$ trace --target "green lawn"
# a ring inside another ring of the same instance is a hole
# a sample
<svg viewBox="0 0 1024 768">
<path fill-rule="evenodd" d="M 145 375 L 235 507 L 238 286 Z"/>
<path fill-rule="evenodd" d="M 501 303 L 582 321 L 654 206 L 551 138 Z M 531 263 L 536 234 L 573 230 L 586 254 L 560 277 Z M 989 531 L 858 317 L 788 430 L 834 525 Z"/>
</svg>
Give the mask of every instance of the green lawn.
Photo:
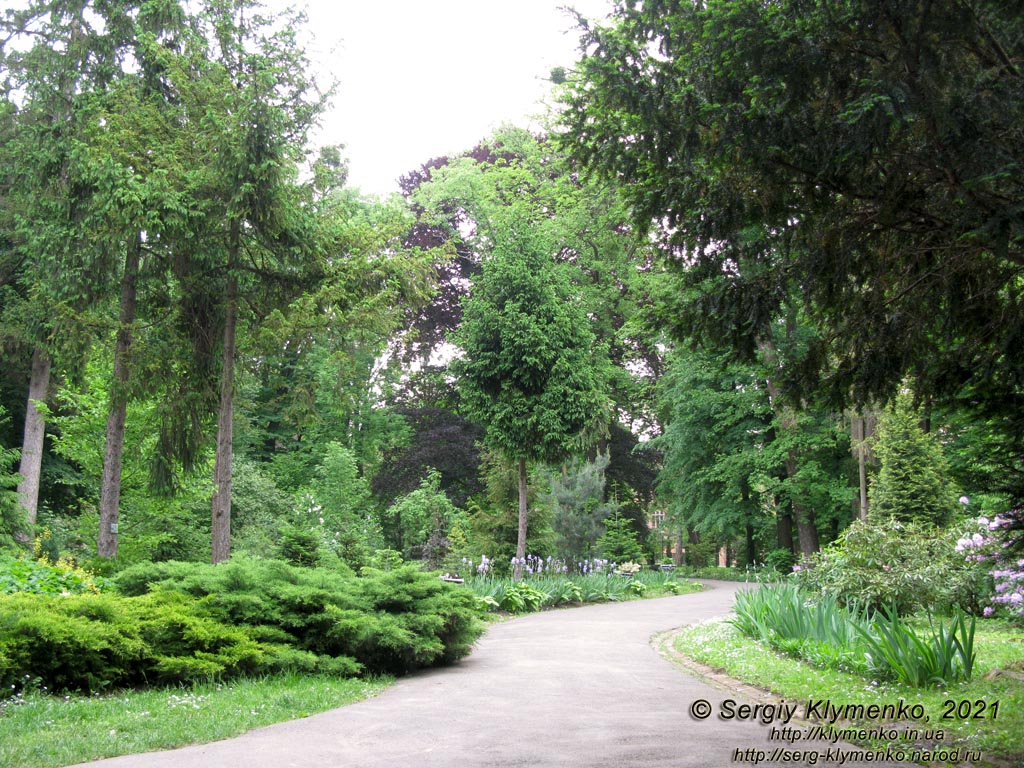
<svg viewBox="0 0 1024 768">
<path fill-rule="evenodd" d="M 0 766 L 7 768 L 52 768 L 103 758 L 210 742 L 235 736 L 257 727 L 304 717 L 376 695 L 391 682 L 387 679 L 361 680 L 316 676 L 284 675 L 266 678 L 179 688 L 151 689 L 88 697 L 55 697 L 38 691 L 12 696 L 0 702 Z"/>
<path fill-rule="evenodd" d="M 1005 671 L 1018 674 L 1024 669 L 1024 632 L 1001 621 L 979 620 L 975 642 L 978 657 L 972 682 L 936 689 L 920 689 L 869 680 L 849 674 L 819 669 L 775 652 L 743 635 L 724 619 L 683 629 L 674 635 L 673 646 L 677 653 L 726 674 L 732 679 L 768 690 L 791 703 L 798 703 L 797 716 L 803 715 L 808 700 L 826 699 L 838 704 L 882 705 L 904 703 L 909 707 L 920 705 L 927 720 L 899 724 L 865 721 L 865 727 L 893 724 L 902 736 L 908 728 L 916 729 L 921 738 L 917 746 L 927 748 L 923 738 L 928 731 L 942 731 L 942 746 L 982 753 L 983 760 L 975 765 L 1024 766 L 1024 682 Z M 876 741 L 874 746 L 885 746 L 885 741 Z"/>
</svg>

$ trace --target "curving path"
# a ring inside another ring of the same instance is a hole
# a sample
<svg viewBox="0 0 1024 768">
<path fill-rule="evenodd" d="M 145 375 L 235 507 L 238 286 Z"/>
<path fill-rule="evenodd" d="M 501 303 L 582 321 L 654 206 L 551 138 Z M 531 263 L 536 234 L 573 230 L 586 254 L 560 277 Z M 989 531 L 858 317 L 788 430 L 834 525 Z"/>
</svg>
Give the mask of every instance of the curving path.
<svg viewBox="0 0 1024 768">
<path fill-rule="evenodd" d="M 293 766 L 328 768 L 477 768 L 484 766 L 552 766 L 599 768 L 673 768 L 753 765 L 734 761 L 735 749 L 772 749 L 790 744 L 768 741 L 768 729 L 759 723 L 692 719 L 688 708 L 696 699 L 707 699 L 718 713 L 721 700 L 741 697 L 712 687 L 678 670 L 652 647 L 651 640 L 656 633 L 726 614 L 738 584 L 708 582 L 710 589 L 702 593 L 533 614 L 492 626 L 468 658 L 452 667 L 422 673 L 399 681 L 378 697 L 304 719 L 265 727 L 226 741 L 168 751 L 108 759 L 86 764 L 93 768 L 289 768 Z"/>
</svg>

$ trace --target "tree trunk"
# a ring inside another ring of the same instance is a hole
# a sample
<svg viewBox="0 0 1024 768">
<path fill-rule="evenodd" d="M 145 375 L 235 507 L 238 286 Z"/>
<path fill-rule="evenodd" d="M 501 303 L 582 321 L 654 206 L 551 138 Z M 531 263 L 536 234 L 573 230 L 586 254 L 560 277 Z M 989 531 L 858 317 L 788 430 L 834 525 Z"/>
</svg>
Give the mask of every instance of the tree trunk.
<svg viewBox="0 0 1024 768">
<path fill-rule="evenodd" d="M 874 434 L 877 417 L 871 410 L 852 417 L 851 422 L 851 437 L 852 449 L 858 461 L 859 480 L 858 517 L 866 522 L 869 512 L 868 481 L 867 464 L 872 455 L 869 443 L 870 437 Z"/>
<path fill-rule="evenodd" d="M 746 563 L 749 567 L 757 562 L 757 550 L 756 546 L 754 524 L 755 514 L 751 509 L 751 493 L 748 482 L 744 481 L 741 488 L 741 498 L 742 508 L 746 510 L 747 516 L 745 527 L 745 546 Z"/>
<path fill-rule="evenodd" d="M 792 498 L 799 491 L 795 481 L 799 467 L 795 452 L 791 449 L 785 461 L 787 476 L 791 483 L 789 494 L 793 518 L 796 524 L 801 552 L 806 558 L 810 556 L 820 549 L 818 534 L 812 510 Z M 792 432 L 797 429 L 797 417 L 794 409 L 783 401 L 780 390 L 770 376 L 765 379 L 766 385 L 772 407 L 779 419 L 779 427 L 784 432 Z M 770 368 L 778 366 L 778 355 L 774 344 L 770 341 L 761 341 L 757 344 Z"/>
<path fill-rule="evenodd" d="M 234 254 L 237 250 L 238 232 L 236 227 L 232 234 L 232 253 L 229 264 L 225 301 L 225 320 L 221 387 L 214 478 L 214 490 L 212 506 L 211 563 L 216 564 L 229 559 L 231 527 L 230 521 L 232 470 L 233 412 L 233 387 L 238 306 L 238 280 L 233 268 L 235 261 Z"/>
<path fill-rule="evenodd" d="M 785 461 L 787 476 L 791 483 L 789 494 L 793 520 L 796 525 L 800 551 L 805 558 L 809 558 L 820 549 L 819 537 L 812 509 L 792 497 L 800 492 L 795 481 L 799 468 L 795 456 L 791 453 Z M 784 415 L 782 426 L 784 430 L 795 428 L 793 423 L 787 424 Z"/>
<path fill-rule="evenodd" d="M 745 527 L 745 532 L 746 564 L 753 566 L 757 561 L 757 549 L 756 547 L 754 525 L 749 519 Z"/>
<path fill-rule="evenodd" d="M 814 518 L 813 510 L 801 504 L 794 503 L 793 508 L 801 553 L 805 558 L 809 558 L 817 552 L 820 548 L 819 536 Z"/>
<path fill-rule="evenodd" d="M 528 513 L 527 502 L 527 462 L 525 458 L 520 458 L 518 464 L 518 489 L 519 493 L 518 526 L 516 561 L 513 574 L 514 581 L 518 581 L 522 578 L 527 542 Z"/>
<path fill-rule="evenodd" d="M 784 549 L 791 553 L 794 553 L 793 540 L 793 524 L 792 515 L 787 512 L 777 511 L 776 520 L 777 542 L 779 548 Z"/>
<path fill-rule="evenodd" d="M 45 403 L 49 388 L 51 362 L 48 353 L 40 343 L 33 350 L 27 407 L 25 417 L 19 473 L 22 478 L 17 487 L 17 492 L 22 506 L 26 512 L 28 525 L 34 525 L 37 519 L 42 459 L 44 447 L 45 420 L 36 403 Z"/>
<path fill-rule="evenodd" d="M 101 484 L 100 511 L 100 524 L 97 551 L 98 556 L 111 558 L 117 555 L 118 535 L 119 501 L 126 416 L 133 326 L 136 318 L 138 276 L 141 256 L 141 242 L 137 237 L 126 253 L 120 300 L 120 319 L 114 355 L 114 367 L 106 432 L 105 452 Z"/>
<path fill-rule="evenodd" d="M 859 495 L 858 518 L 863 521 L 867 520 L 869 507 L 867 489 L 867 478 L 865 448 L 866 433 L 864 417 L 855 417 L 850 428 L 854 431 L 853 437 L 858 464 L 859 478 Z"/>
</svg>

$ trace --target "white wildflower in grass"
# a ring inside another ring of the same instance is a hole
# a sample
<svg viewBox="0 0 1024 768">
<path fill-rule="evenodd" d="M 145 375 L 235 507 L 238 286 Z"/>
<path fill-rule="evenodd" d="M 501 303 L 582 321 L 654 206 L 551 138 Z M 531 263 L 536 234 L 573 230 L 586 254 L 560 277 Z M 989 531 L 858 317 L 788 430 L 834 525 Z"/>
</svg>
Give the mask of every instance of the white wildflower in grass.
<svg viewBox="0 0 1024 768">
<path fill-rule="evenodd" d="M 191 693 L 181 696 L 172 693 L 168 698 L 168 708 L 172 709 L 183 708 L 187 708 L 196 710 L 200 709 L 202 704 L 208 701 L 208 697 Z"/>
</svg>

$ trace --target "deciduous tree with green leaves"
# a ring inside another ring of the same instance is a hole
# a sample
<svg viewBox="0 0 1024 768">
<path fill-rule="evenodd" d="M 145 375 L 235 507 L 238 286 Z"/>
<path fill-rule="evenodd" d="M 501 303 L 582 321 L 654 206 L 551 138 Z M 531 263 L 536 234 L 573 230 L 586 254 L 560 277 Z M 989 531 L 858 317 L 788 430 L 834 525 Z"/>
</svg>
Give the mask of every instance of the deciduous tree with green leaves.
<svg viewBox="0 0 1024 768">
<path fill-rule="evenodd" d="M 750 531 L 749 542 L 753 547 L 753 530 L 760 525 L 758 479 L 767 467 L 761 459 L 762 448 L 772 439 L 772 416 L 763 382 L 751 365 L 725 364 L 721 358 L 680 347 L 670 354 L 665 377 L 659 382 L 661 413 L 664 432 L 651 441 L 664 458 L 657 482 L 658 500 L 666 514 L 666 522 L 672 529 L 690 531 L 713 543 L 723 543 Z M 792 515 L 788 508 L 778 513 L 780 546 L 791 551 L 793 539 Z"/>
</svg>

